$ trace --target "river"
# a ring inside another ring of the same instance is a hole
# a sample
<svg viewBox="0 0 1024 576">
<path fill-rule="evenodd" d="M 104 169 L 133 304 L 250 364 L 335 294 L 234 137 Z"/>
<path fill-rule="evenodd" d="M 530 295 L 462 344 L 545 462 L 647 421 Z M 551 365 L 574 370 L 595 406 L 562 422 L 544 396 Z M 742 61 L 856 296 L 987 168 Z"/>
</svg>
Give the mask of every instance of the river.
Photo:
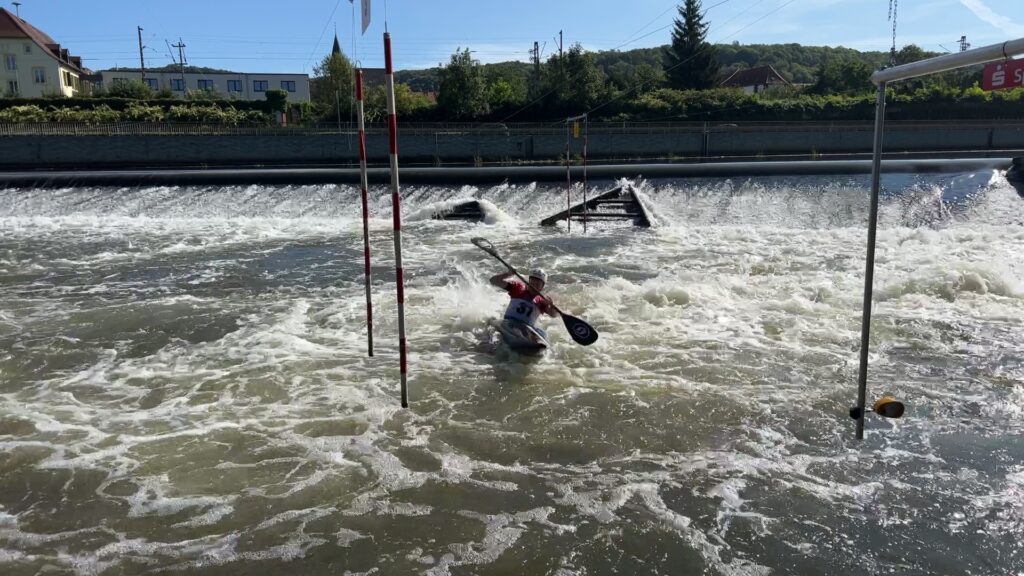
<svg viewBox="0 0 1024 576">
<path fill-rule="evenodd" d="M 361 227 L 356 189 L 349 186 L 0 189 L 0 570 L 5 574 L 553 574 L 1011 574 L 1024 568 L 1024 202 L 997 172 L 946 175 L 885 175 L 881 211 L 868 399 L 890 393 L 908 405 L 902 421 L 868 418 L 866 439 L 858 444 L 848 409 L 855 402 L 868 199 L 866 176 L 636 181 L 658 224 L 649 230 L 621 224 L 542 228 L 536 222 L 565 207 L 564 189 L 556 184 L 403 188 L 411 408 L 400 408 L 390 195 L 384 187 L 371 191 L 375 357 L 367 358 Z M 543 320 L 553 346 L 539 361 L 519 357 L 500 345 L 493 325 L 508 299 L 486 283 L 502 267 L 468 241 L 484 235 L 516 266 L 546 268 L 550 295 L 563 309 L 590 322 L 602 335 L 591 347 L 576 346 L 556 319 Z M 427 219 L 436 204 L 469 196 L 492 203 L 486 224 Z"/>
</svg>

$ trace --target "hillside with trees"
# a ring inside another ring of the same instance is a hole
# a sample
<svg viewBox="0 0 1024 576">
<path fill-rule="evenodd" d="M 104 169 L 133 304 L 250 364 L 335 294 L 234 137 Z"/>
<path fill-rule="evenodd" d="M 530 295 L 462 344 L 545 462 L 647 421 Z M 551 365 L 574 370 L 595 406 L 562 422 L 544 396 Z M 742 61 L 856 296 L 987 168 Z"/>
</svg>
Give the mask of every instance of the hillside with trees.
<svg viewBox="0 0 1024 576">
<path fill-rule="evenodd" d="M 870 74 L 893 60 L 900 65 L 936 55 L 909 44 L 891 56 L 886 52 L 862 52 L 848 48 L 791 44 L 708 44 L 699 0 L 687 0 L 680 6 L 666 46 L 619 51 L 588 52 L 577 43 L 540 61 L 483 64 L 473 58 L 470 47 L 460 47 L 445 63 L 431 69 L 397 71 L 395 96 L 398 115 L 406 121 L 477 122 L 553 122 L 586 112 L 593 121 L 868 121 L 873 117 L 874 99 Z M 313 71 L 310 103 L 220 101 L 217 94 L 190 92 L 191 106 L 172 100 L 169 92 L 154 93 L 140 82 L 112 88 L 100 98 L 56 99 L 30 102 L 12 98 L 0 99 L 0 121 L 58 121 L 74 117 L 86 122 L 139 118 L 173 120 L 202 116 L 226 123 L 264 121 L 288 107 L 305 123 L 350 121 L 353 110 L 353 65 L 339 49 L 323 58 Z M 892 120 L 1023 118 L 1024 89 L 984 92 L 978 87 L 979 67 L 892 84 L 888 112 Z M 752 93 L 736 88 L 721 88 L 722 81 L 736 70 L 771 65 L 785 80 Z M 386 116 L 384 87 L 371 85 L 364 94 L 368 122 L 380 121 Z"/>
</svg>

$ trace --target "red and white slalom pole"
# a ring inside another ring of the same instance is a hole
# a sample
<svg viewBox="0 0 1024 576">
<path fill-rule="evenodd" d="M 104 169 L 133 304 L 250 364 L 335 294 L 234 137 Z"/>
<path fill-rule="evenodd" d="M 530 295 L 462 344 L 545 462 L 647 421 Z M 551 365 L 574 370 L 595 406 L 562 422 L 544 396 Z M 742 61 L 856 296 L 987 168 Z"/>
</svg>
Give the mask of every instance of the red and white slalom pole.
<svg viewBox="0 0 1024 576">
<path fill-rule="evenodd" d="M 361 69 L 357 69 L 355 74 L 358 126 L 358 145 L 361 181 L 361 193 L 364 251 L 364 269 L 366 304 L 368 357 L 373 357 L 373 330 L 371 288 L 371 265 L 368 218 L 368 185 L 365 132 L 363 91 L 363 73 Z"/>
<path fill-rule="evenodd" d="M 408 408 L 407 367 L 407 356 L 404 305 L 404 274 L 402 260 L 401 219 L 397 146 L 397 121 L 394 88 L 390 33 L 384 32 L 384 41 L 389 143 L 394 235 L 394 243 L 396 266 L 400 366 L 401 382 L 401 407 Z"/>
</svg>

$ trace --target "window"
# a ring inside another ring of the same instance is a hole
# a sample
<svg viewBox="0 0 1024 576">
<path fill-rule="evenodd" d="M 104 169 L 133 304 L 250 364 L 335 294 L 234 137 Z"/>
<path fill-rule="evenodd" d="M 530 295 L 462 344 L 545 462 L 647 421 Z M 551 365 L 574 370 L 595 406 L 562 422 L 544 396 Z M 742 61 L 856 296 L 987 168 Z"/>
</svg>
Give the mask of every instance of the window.
<svg viewBox="0 0 1024 576">
<path fill-rule="evenodd" d="M 8 87 L 8 94 L 11 96 L 16 96 L 20 95 L 19 85 L 17 81 L 8 81 L 7 85 Z"/>
<path fill-rule="evenodd" d="M 228 92 L 242 93 L 242 80 L 227 80 L 227 88 Z"/>
<path fill-rule="evenodd" d="M 46 78 L 45 69 L 41 67 L 36 67 L 32 69 L 34 81 L 37 84 L 46 84 Z"/>
<path fill-rule="evenodd" d="M 255 80 L 253 83 L 253 87 L 255 92 L 266 92 L 269 88 L 269 81 L 263 80 Z"/>
<path fill-rule="evenodd" d="M 73 77 L 71 73 L 67 71 L 62 71 L 62 79 L 64 87 L 74 87 L 74 81 Z"/>
<path fill-rule="evenodd" d="M 159 90 L 159 83 L 158 79 L 152 78 L 147 78 L 143 80 L 149 88 L 153 90 Z"/>
<path fill-rule="evenodd" d="M 199 79 L 198 82 L 198 89 L 206 91 L 214 91 L 214 81 L 205 79 Z"/>
<path fill-rule="evenodd" d="M 170 87 L 172 91 L 176 91 L 183 92 L 184 90 L 184 83 L 182 79 L 170 79 Z"/>
<path fill-rule="evenodd" d="M 13 71 L 17 70 L 17 64 L 15 55 L 11 54 L 6 54 L 5 56 L 6 70 Z"/>
<path fill-rule="evenodd" d="M 112 79 L 112 85 L 116 87 L 125 85 L 128 83 L 128 79 L 116 77 Z"/>
<path fill-rule="evenodd" d="M 32 53 L 32 49 L 31 44 L 25 44 L 24 47 L 24 53 L 26 54 L 30 54 Z"/>
<path fill-rule="evenodd" d="M 296 81 L 281 81 L 281 89 L 285 90 L 288 92 L 296 92 Z"/>
</svg>

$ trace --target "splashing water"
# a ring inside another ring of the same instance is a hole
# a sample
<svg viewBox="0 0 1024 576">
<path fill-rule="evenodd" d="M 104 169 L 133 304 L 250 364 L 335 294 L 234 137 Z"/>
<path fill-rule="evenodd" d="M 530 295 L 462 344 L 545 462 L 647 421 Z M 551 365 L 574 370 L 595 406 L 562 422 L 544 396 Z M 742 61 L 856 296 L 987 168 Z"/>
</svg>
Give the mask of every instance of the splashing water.
<svg viewBox="0 0 1024 576">
<path fill-rule="evenodd" d="M 897 395 L 909 405 L 904 421 L 869 420 L 867 441 L 855 444 L 846 410 L 854 402 L 867 210 L 866 177 L 636 182 L 658 225 L 646 231 L 615 223 L 590 224 L 588 234 L 536 226 L 539 219 L 565 208 L 565 191 L 557 186 L 407 187 L 405 245 L 412 408 L 399 409 L 394 280 L 388 191 L 374 190 L 371 214 L 377 357 L 366 358 L 358 191 L 350 187 L 280 187 L 6 190 L 0 192 L 0 562 L 3 573 L 265 573 L 582 574 L 641 573 L 712 574 L 1009 573 L 1024 569 L 1024 354 L 1020 346 L 1024 313 L 1024 204 L 997 174 L 884 177 L 869 391 Z M 516 266 L 548 268 L 550 293 L 564 310 L 587 319 L 602 335 L 592 348 L 579 347 L 552 321 L 550 352 L 538 362 L 521 359 L 498 344 L 493 325 L 506 300 L 485 281 L 501 267 L 468 242 L 472 236 L 488 236 Z M 429 220 L 430 212 L 465 197 L 483 201 L 489 216 L 486 224 Z"/>
</svg>

